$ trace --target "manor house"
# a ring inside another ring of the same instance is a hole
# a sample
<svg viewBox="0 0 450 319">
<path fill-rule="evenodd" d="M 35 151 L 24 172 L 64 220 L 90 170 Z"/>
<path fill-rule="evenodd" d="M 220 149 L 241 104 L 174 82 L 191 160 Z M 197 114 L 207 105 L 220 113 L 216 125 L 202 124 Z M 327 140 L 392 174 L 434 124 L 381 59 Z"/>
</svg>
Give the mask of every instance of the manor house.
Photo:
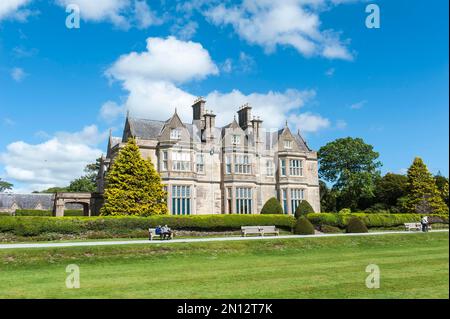
<svg viewBox="0 0 450 319">
<path fill-rule="evenodd" d="M 284 128 L 274 131 L 266 130 L 262 125 L 262 119 L 251 116 L 252 107 L 248 104 L 240 107 L 234 120 L 224 127 L 216 127 L 216 115 L 206 109 L 206 101 L 199 97 L 192 106 L 193 116 L 192 123 L 186 123 L 182 121 L 176 111 L 170 119 L 163 121 L 135 118 L 127 114 L 122 137 L 110 136 L 106 157 L 102 157 L 102 163 L 98 178 L 98 193 L 104 192 L 105 178 L 108 170 L 121 148 L 125 146 L 128 138 L 135 137 L 143 158 L 149 158 L 158 170 L 168 193 L 168 201 L 169 211 L 175 215 L 206 214 L 259 214 L 264 204 L 272 196 L 279 200 L 286 214 L 293 214 L 296 208 L 302 200 L 307 200 L 316 212 L 320 212 L 317 153 L 311 150 L 299 132 L 293 134 L 287 124 Z"/>
</svg>

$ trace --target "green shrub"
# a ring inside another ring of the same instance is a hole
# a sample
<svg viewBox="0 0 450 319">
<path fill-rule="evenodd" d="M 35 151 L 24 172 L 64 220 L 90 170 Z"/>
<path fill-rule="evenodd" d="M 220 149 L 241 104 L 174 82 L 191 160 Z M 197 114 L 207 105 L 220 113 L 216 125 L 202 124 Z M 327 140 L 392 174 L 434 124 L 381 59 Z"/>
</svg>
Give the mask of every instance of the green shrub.
<svg viewBox="0 0 450 319">
<path fill-rule="evenodd" d="M 340 228 L 328 225 L 321 225 L 320 227 L 320 231 L 324 233 L 342 233 L 342 230 Z"/>
<path fill-rule="evenodd" d="M 307 200 L 302 200 L 298 206 L 297 207 L 295 213 L 295 218 L 297 218 L 297 219 L 301 216 L 305 216 L 310 213 L 314 213 L 314 210 Z"/>
<path fill-rule="evenodd" d="M 272 197 L 265 203 L 261 211 L 261 214 L 284 214 L 283 209 L 279 201 L 274 197 Z"/>
<path fill-rule="evenodd" d="M 347 225 L 348 222 L 351 217 L 357 217 L 363 220 L 366 225 L 370 228 L 374 227 L 387 228 L 399 226 L 403 226 L 404 223 L 419 222 L 422 217 L 420 214 L 383 214 L 369 213 L 371 214 L 361 213 L 342 214 L 336 213 L 313 213 L 306 216 L 313 224 L 319 227 L 323 225 L 327 225 L 344 229 Z M 432 222 L 436 221 L 437 222 L 448 223 L 448 215 L 428 215 Z"/>
<path fill-rule="evenodd" d="M 351 209 L 347 208 L 344 208 L 342 209 L 337 213 L 342 214 L 349 214 L 351 213 Z"/>
<path fill-rule="evenodd" d="M 44 210 L 16 210 L 15 215 L 16 216 L 53 216 L 53 212 L 52 211 Z M 84 212 L 81 210 L 66 210 L 65 209 L 64 216 L 83 216 Z"/>
<path fill-rule="evenodd" d="M 348 222 L 346 229 L 346 232 L 349 233 L 368 233 L 368 230 L 365 224 L 360 218 L 356 217 L 352 217 Z"/>
<path fill-rule="evenodd" d="M 273 225 L 282 229 L 291 230 L 295 224 L 295 218 L 292 216 L 284 215 L 197 215 L 187 216 L 157 215 L 149 217 L 126 217 L 120 216 L 110 217 L 8 217 L 4 217 L 0 218 L 0 232 L 6 232 L 14 234 L 18 236 L 35 236 L 46 233 L 67 234 L 72 234 L 77 235 L 89 232 L 105 232 L 109 234 L 125 234 L 140 231 L 147 231 L 149 227 L 153 227 L 166 224 L 173 229 L 180 230 L 218 231 L 233 230 L 239 230 L 241 226 L 266 226 Z"/>
<path fill-rule="evenodd" d="M 302 216 L 301 215 L 299 219 L 298 219 L 294 229 L 294 233 L 300 235 L 314 235 L 315 233 L 314 227 L 311 223 L 306 217 Z"/>
</svg>

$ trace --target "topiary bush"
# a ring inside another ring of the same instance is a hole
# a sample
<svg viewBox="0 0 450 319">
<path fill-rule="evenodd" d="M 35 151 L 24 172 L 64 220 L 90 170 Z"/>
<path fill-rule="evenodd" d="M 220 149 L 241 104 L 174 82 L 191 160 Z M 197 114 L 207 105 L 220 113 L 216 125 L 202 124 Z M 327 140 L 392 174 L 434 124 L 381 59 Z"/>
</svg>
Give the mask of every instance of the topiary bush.
<svg viewBox="0 0 450 319">
<path fill-rule="evenodd" d="M 296 224 L 294 228 L 294 233 L 300 235 L 314 235 L 315 233 L 314 227 L 311 223 L 306 217 L 302 216 L 298 219 Z"/>
<path fill-rule="evenodd" d="M 297 219 L 301 216 L 305 216 L 305 218 L 307 214 L 314 213 L 314 210 L 307 200 L 302 200 L 298 206 L 297 207 L 295 213 L 295 218 L 297 218 Z"/>
<path fill-rule="evenodd" d="M 284 214 L 283 209 L 279 201 L 274 197 L 272 197 L 265 203 L 261 211 L 261 214 Z"/>
<path fill-rule="evenodd" d="M 321 225 L 320 227 L 320 231 L 324 233 L 341 233 L 343 232 L 340 228 L 328 225 Z"/>
<path fill-rule="evenodd" d="M 356 217 L 352 217 L 348 222 L 346 229 L 346 232 L 349 233 L 368 233 L 368 230 L 365 224 L 360 218 Z"/>
</svg>

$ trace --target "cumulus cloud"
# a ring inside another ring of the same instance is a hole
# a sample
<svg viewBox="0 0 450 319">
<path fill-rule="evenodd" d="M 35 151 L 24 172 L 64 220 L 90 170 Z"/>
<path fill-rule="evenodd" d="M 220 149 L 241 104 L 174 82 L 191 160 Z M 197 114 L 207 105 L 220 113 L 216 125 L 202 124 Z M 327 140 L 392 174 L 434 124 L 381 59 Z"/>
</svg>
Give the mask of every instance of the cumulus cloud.
<svg viewBox="0 0 450 319">
<path fill-rule="evenodd" d="M 112 122 L 125 113 L 125 109 L 124 105 L 120 105 L 113 101 L 108 101 L 102 105 L 100 112 L 100 117 L 107 122 L 110 123 Z"/>
<path fill-rule="evenodd" d="M 0 161 L 4 166 L 6 178 L 16 183 L 20 183 L 27 184 L 27 190 L 42 190 L 50 187 L 67 185 L 72 180 L 83 174 L 83 170 L 86 165 L 92 162 L 101 155 L 101 151 L 94 146 L 106 138 L 107 132 L 99 132 L 96 126 L 87 126 L 82 131 L 74 133 L 61 132 L 57 133 L 45 142 L 37 144 L 30 144 L 23 141 L 18 141 L 8 145 L 5 152 L 0 153 Z"/>
<path fill-rule="evenodd" d="M 211 23 L 220 26 L 230 25 L 240 37 L 251 44 L 261 45 L 269 53 L 275 51 L 278 46 L 291 46 L 301 54 L 308 57 L 318 55 L 330 59 L 340 59 L 349 60 L 353 58 L 347 47 L 348 41 L 341 40 L 339 33 L 331 29 L 321 30 L 320 11 L 324 8 L 338 3 L 322 0 L 313 0 L 307 1 L 299 0 L 274 1 L 270 0 L 247 0 L 238 5 L 227 6 L 222 3 L 202 11 Z"/>
<path fill-rule="evenodd" d="M 179 40 L 171 37 L 165 39 L 157 38 L 148 38 L 147 43 L 147 50 L 143 52 L 134 52 L 121 56 L 106 72 L 107 76 L 114 80 L 120 81 L 123 87 L 129 94 L 124 104 L 133 116 L 164 120 L 168 119 L 173 113 L 175 107 L 185 121 L 189 121 L 192 117 L 192 111 L 191 106 L 196 96 L 178 86 L 180 85 L 209 76 L 218 74 L 218 68 L 211 58 L 207 50 L 198 43 Z M 207 108 L 213 110 L 217 115 L 217 125 L 225 125 L 231 121 L 238 107 L 246 103 L 251 103 L 254 115 L 263 117 L 266 127 L 273 128 L 281 126 L 290 113 L 296 112 L 315 96 L 315 90 L 305 90 L 289 89 L 282 92 L 255 92 L 247 94 L 235 89 L 226 93 L 213 91 L 204 96 L 207 100 Z M 118 105 L 108 104 L 102 108 L 102 113 L 108 114 L 118 109 Z M 317 129 L 323 128 L 323 124 L 317 124 Z"/>
<path fill-rule="evenodd" d="M 152 25 L 157 25 L 162 23 L 162 21 L 148 5 L 146 1 L 142 0 L 89 0 L 56 0 L 57 4 L 63 7 L 65 7 L 70 4 L 76 4 L 80 9 L 81 18 L 86 21 L 101 22 L 109 22 L 118 27 L 127 29 L 134 25 L 140 28 L 146 28 Z"/>
<path fill-rule="evenodd" d="M 299 114 L 294 114 L 290 115 L 288 119 L 289 123 L 296 127 L 299 131 L 307 133 L 316 132 L 322 129 L 328 128 L 331 124 L 329 120 L 319 115 L 310 113 L 310 112 Z"/>
<path fill-rule="evenodd" d="M 358 102 L 357 102 L 351 105 L 350 104 L 350 109 L 357 110 L 362 108 L 367 104 L 367 100 L 363 100 Z"/>
<path fill-rule="evenodd" d="M 15 18 L 20 20 L 24 20 L 29 15 L 30 11 L 23 8 L 32 1 L 30 0 L 3 0 L 1 1 L 0 2 L 0 22 L 2 19 L 9 18 Z"/>
</svg>

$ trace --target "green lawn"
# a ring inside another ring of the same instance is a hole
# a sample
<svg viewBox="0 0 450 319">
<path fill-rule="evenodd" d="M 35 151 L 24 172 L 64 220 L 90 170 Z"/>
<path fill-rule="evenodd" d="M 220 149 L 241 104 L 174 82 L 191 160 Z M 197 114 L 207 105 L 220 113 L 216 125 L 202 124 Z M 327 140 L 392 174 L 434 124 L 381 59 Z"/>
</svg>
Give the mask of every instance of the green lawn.
<svg viewBox="0 0 450 319">
<path fill-rule="evenodd" d="M 311 238 L 303 239 L 281 239 L 261 241 L 250 241 L 117 246 L 38 249 L 0 250 L 0 298 L 449 298 L 449 248 L 448 233 L 419 233 L 406 235 L 387 235 L 360 237 Z M 65 285 L 65 267 L 69 264 L 79 264 L 81 271 L 81 289 L 67 289 Z M 381 270 L 381 288 L 369 289 L 365 287 L 366 269 L 367 264 L 377 264 Z"/>
</svg>

